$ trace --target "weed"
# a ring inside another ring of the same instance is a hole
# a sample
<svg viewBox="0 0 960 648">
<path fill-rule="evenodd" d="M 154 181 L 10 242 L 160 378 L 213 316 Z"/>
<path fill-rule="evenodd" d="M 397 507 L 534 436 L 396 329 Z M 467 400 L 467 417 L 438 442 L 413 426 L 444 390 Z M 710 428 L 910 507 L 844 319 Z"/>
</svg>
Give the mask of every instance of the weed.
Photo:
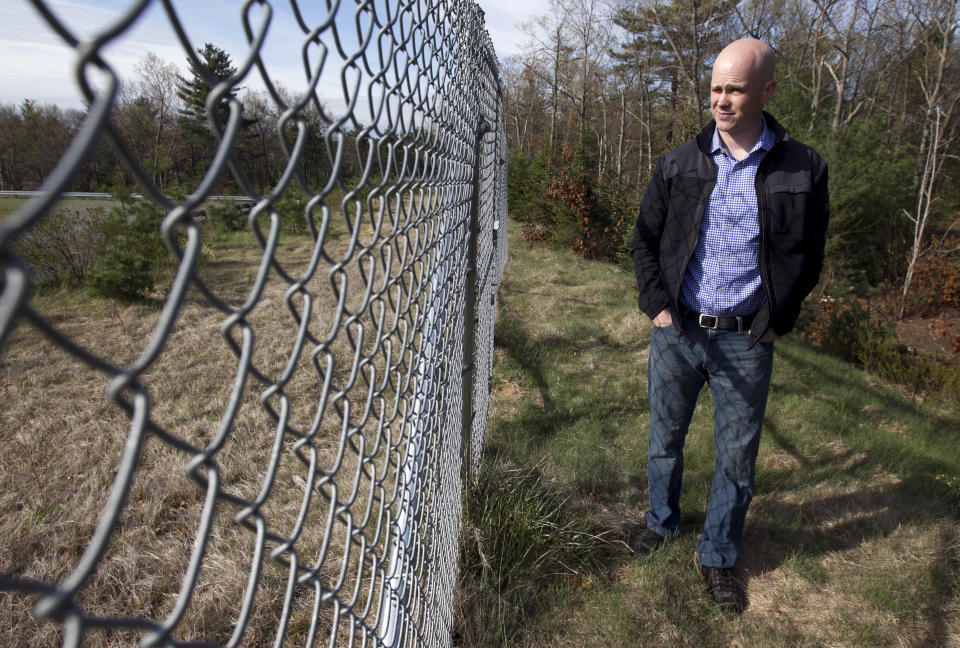
<svg viewBox="0 0 960 648">
<path fill-rule="evenodd" d="M 104 207 L 92 207 L 74 210 L 61 208 L 44 218 L 18 240 L 14 247 L 25 260 L 34 280 L 41 288 L 56 287 L 61 285 L 82 282 L 93 267 L 107 243 L 107 233 L 104 226 L 107 219 Z"/>
<path fill-rule="evenodd" d="M 206 208 L 208 217 L 212 220 L 216 227 L 225 232 L 240 232 L 247 229 L 247 212 L 231 201 L 209 202 Z"/>
<path fill-rule="evenodd" d="M 572 513 L 560 490 L 549 483 L 537 469 L 508 469 L 488 460 L 465 500 L 463 528 L 461 534 L 457 633 L 462 646 L 512 645 L 524 632 L 531 620 L 543 611 L 545 602 L 550 600 L 552 592 L 565 585 L 588 586 L 597 576 L 598 558 L 604 543 L 587 520 Z"/>
<path fill-rule="evenodd" d="M 854 297 L 840 299 L 824 298 L 817 303 L 811 312 L 805 312 L 798 326 L 803 337 L 810 342 L 885 380 L 903 386 L 914 398 L 931 397 L 947 403 L 960 403 L 960 365 L 930 355 L 913 353 L 899 344 L 894 334 L 881 324 L 883 317 L 868 300 Z"/>
</svg>

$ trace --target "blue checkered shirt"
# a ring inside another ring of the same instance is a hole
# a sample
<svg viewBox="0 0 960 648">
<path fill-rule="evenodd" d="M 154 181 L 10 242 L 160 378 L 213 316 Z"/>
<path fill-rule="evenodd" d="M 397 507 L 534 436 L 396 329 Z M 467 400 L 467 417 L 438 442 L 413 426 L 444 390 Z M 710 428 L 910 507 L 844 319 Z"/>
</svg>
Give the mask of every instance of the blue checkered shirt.
<svg viewBox="0 0 960 648">
<path fill-rule="evenodd" d="M 746 157 L 738 161 L 723 146 L 718 130 L 714 132 L 710 155 L 718 168 L 716 184 L 707 202 L 700 225 L 698 243 L 686 270 L 681 287 L 681 300 L 693 310 L 712 315 L 727 316 L 748 315 L 759 310 L 766 298 L 761 282 L 758 262 L 759 236 L 758 206 L 755 185 L 756 171 L 763 157 L 775 142 L 775 137 L 764 122 L 762 135 Z"/>
</svg>

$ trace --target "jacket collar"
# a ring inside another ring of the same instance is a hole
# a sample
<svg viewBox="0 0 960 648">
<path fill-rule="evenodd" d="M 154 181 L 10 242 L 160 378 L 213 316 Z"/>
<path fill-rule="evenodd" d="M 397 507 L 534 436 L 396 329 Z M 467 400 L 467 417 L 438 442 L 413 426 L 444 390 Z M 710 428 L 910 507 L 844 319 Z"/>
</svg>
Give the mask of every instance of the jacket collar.
<svg viewBox="0 0 960 648">
<path fill-rule="evenodd" d="M 715 131 L 715 122 L 712 118 L 701 130 L 696 137 L 696 141 L 699 149 L 709 155 L 712 145 L 713 135 Z M 774 134 L 774 147 L 781 142 L 790 140 L 789 135 L 779 122 L 768 112 L 763 111 L 763 115 L 767 128 Z"/>
</svg>

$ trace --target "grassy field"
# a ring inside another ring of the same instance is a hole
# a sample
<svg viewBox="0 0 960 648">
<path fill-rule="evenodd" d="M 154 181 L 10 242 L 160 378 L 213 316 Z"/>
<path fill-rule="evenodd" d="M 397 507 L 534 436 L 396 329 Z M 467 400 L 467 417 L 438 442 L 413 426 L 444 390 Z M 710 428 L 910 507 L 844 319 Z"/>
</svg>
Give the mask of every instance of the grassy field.
<svg viewBox="0 0 960 648">
<path fill-rule="evenodd" d="M 384 360 L 379 356 L 358 372 L 355 389 L 348 385 L 354 351 L 342 333 L 312 362 L 309 342 L 281 390 L 266 397 L 264 384 L 250 376 L 229 435 L 215 455 L 222 492 L 249 501 L 266 498 L 259 510 L 268 532 L 287 538 L 297 528 L 296 546 L 301 564 L 320 565 L 317 581 L 332 590 L 340 578 L 345 596 L 355 593 L 362 606 L 369 594 L 375 615 L 379 592 L 372 594 L 371 551 L 383 555 L 388 533 L 375 533 L 381 520 L 365 518 L 368 502 L 374 512 L 385 497 L 358 467 L 361 459 L 382 477 L 406 446 L 401 439 L 388 449 L 374 442 L 382 424 L 397 427 L 396 416 L 382 410 L 392 396 L 389 386 L 369 401 L 365 385 L 373 366 L 382 373 Z M 86 549 L 117 472 L 118 459 L 132 429 L 128 416 L 105 395 L 111 377 L 93 370 L 22 320 L 0 353 L 0 512 L 0 572 L 48 583 L 61 583 Z M 172 613 L 191 557 L 207 492 L 184 473 L 192 455 L 148 434 L 125 507 L 100 565 L 78 594 L 77 602 L 89 615 L 163 619 Z M 185 300 L 162 354 L 139 378 L 150 395 L 150 419 L 177 440 L 203 449 L 216 441 L 237 373 L 238 359 L 220 334 L 225 315 L 194 290 Z M 177 628 L 176 639 L 227 643 L 234 629 L 255 560 L 255 534 L 233 522 L 238 506 L 220 502 L 189 608 Z M 79 286 L 35 294 L 30 303 L 54 328 L 115 366 L 129 366 L 145 348 L 157 324 L 170 275 L 147 302 L 127 304 L 90 296 Z M 299 327 L 291 308 L 304 315 L 312 335 L 322 339 L 335 329 L 337 299 L 324 266 L 304 286 L 311 296 L 309 303 L 298 294 L 288 295 L 289 284 L 272 270 L 257 303 L 245 319 L 253 334 L 252 366 L 273 382 L 286 372 Z M 221 233 L 208 224 L 197 274 L 217 297 L 236 308 L 251 296 L 262 255 L 249 233 Z M 289 567 L 268 557 L 280 542 L 269 538 L 243 646 L 271 646 L 283 615 Z M 0 645 L 20 648 L 61 645 L 60 624 L 35 620 L 30 613 L 39 596 L 4 591 L 0 593 Z M 287 415 L 287 426 L 303 433 L 316 421 L 325 372 L 330 375 L 335 395 L 310 445 L 300 452 L 315 458 L 318 474 L 334 473 L 304 511 L 305 523 L 298 527 L 309 469 L 296 458 L 292 434 L 275 441 L 278 426 L 263 404 Z M 291 602 L 286 645 L 303 645 L 310 631 L 315 592 L 308 584 L 297 588 Z M 274 259 L 290 276 L 300 276 L 312 264 L 313 239 L 283 234 Z M 354 261 L 336 275 L 337 285 L 350 286 L 344 306 L 357 313 L 363 292 L 359 264 Z M 136 645 L 144 632 L 91 630 L 83 641 L 91 647 Z M 323 250 L 334 259 L 346 258 L 350 242 L 342 222 L 334 225 Z M 329 603 L 321 608 L 318 633 L 326 640 L 334 613 Z M 374 236 L 369 224 L 362 224 L 359 237 L 363 244 Z M 341 622 L 336 645 L 348 644 L 346 624 Z M 280 455 L 273 475 L 268 467 L 272 453 Z M 398 332 L 383 334 L 399 350 Z M 352 437 L 344 441 L 341 432 L 349 423 Z M 342 508 L 331 516 L 331 498 Z M 357 549 L 362 535 L 366 551 Z"/>
<path fill-rule="evenodd" d="M 527 243 L 515 234 L 500 297 L 492 412 L 480 492 L 490 497 L 468 499 L 468 520 L 485 519 L 487 535 L 467 524 L 461 544 L 477 541 L 479 571 L 495 576 L 486 585 L 494 604 L 509 591 L 518 603 L 492 618 L 470 613 L 479 591 L 463 587 L 457 605 L 466 621 L 454 637 L 456 646 L 960 646 L 960 457 L 956 441 L 960 417 L 931 403 L 922 403 L 790 338 L 778 342 L 776 368 L 740 568 L 750 602 L 742 619 L 725 619 L 712 607 L 693 571 L 692 555 L 712 472 L 711 407 L 704 393 L 690 432 L 683 503 L 687 532 L 647 562 L 630 558 L 623 543 L 642 523 L 646 487 L 645 468 L 647 409 L 644 380 L 650 324 L 636 310 L 631 274 Z M 0 358 L 0 535 L 0 570 L 54 583 L 65 577 L 84 549 L 110 486 L 129 427 L 128 417 L 104 395 L 109 376 L 93 371 L 25 323 L 16 328 Z M 188 455 L 150 438 L 111 549 L 78 600 L 91 613 L 163 618 L 173 609 L 199 521 L 205 493 L 182 472 Z M 152 420 L 189 443 L 203 447 L 215 436 L 238 364 L 218 331 L 224 315 L 193 293 L 185 304 L 163 355 L 142 378 L 153 399 Z M 116 365 L 129 365 L 146 344 L 158 319 L 159 301 L 129 305 L 88 297 L 80 288 L 43 293 L 31 302 L 53 325 Z M 206 564 L 177 638 L 227 642 L 239 611 L 254 545 L 250 533 L 232 523 L 233 509 L 227 508 L 215 521 Z M 225 491 L 250 500 L 259 493 L 275 425 L 258 401 L 263 385 L 250 384 L 229 439 L 218 455 Z M 234 306 L 244 302 L 254 282 L 261 255 L 248 236 L 210 234 L 198 273 L 218 296 Z M 254 364 L 270 377 L 282 374 L 297 328 L 284 299 L 288 285 L 272 273 L 259 304 L 247 318 L 256 332 Z M 0 593 L 0 634 L 4 647 L 60 645 L 59 625 L 34 621 L 29 612 L 37 597 Z M 245 646 L 270 645 L 280 617 L 287 574 L 282 564 L 266 559 Z M 291 529 L 299 512 L 305 470 L 286 455 L 263 511 L 274 529 Z M 304 361 L 286 386 L 292 426 L 309 427 L 321 391 L 316 371 Z M 326 336 L 336 303 L 324 272 L 307 285 L 314 296 L 312 333 Z M 308 560 L 316 557 L 326 533 L 324 504 L 316 503 L 297 546 Z M 287 644 L 305 644 L 314 594 L 301 590 L 293 601 Z M 310 265 L 310 240 L 282 237 L 278 258 L 294 276 Z M 93 632 L 90 646 L 133 645 L 137 632 Z M 321 470 L 334 464 L 338 449 L 333 441 L 317 446 Z M 348 239 L 338 229 L 327 251 L 335 257 L 346 253 Z M 350 393 L 355 418 L 363 409 L 363 393 Z M 347 269 L 350 286 L 361 286 L 356 263 Z M 333 381 L 345 381 L 350 362 L 338 364 Z M 332 352 L 345 359 L 350 352 L 341 336 Z M 342 548 L 346 529 L 334 528 L 333 545 Z M 336 576 L 329 566 L 319 575 L 329 585 Z M 346 472 L 358 461 L 349 448 Z M 363 496 L 351 505 L 362 518 Z M 374 235 L 364 224 L 363 242 Z"/>
<path fill-rule="evenodd" d="M 72 211 L 101 207 L 107 210 L 120 206 L 120 202 L 114 200 L 94 198 L 64 198 L 59 201 L 53 211 L 60 209 L 66 209 Z M 5 196 L 0 196 L 0 218 L 12 213 L 28 202 L 27 199 L 17 197 Z"/>
<path fill-rule="evenodd" d="M 646 498 L 645 460 L 648 418 L 646 378 L 650 325 L 635 306 L 635 286 L 631 273 L 524 242 L 515 234 L 500 295 L 493 402 L 485 458 L 489 469 L 507 479 L 511 473 L 533 471 L 591 537 L 600 536 L 593 566 L 570 570 L 558 559 L 556 579 L 546 568 L 519 607 L 523 621 L 475 617 L 466 621 L 465 644 L 538 646 L 960 646 L 960 452 L 957 441 L 960 415 L 930 403 L 916 403 L 896 389 L 788 337 L 778 341 L 772 387 L 757 467 L 756 495 L 749 514 L 738 569 L 749 603 L 741 618 L 725 619 L 710 602 L 691 564 L 713 469 L 712 408 L 707 390 L 701 396 L 687 442 L 683 505 L 685 532 L 650 559 L 632 559 L 624 543 L 642 524 Z M 509 568 L 487 551 L 483 568 L 497 574 Z"/>
</svg>

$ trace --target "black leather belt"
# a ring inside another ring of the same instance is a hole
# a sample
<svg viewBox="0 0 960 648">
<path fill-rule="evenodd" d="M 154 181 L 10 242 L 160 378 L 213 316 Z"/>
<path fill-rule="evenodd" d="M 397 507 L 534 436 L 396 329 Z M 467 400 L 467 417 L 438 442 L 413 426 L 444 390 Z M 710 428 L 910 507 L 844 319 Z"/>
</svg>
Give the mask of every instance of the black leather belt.
<svg viewBox="0 0 960 648">
<path fill-rule="evenodd" d="M 702 328 L 712 330 L 725 330 L 736 331 L 742 333 L 748 331 L 755 314 L 751 314 L 743 316 L 728 317 L 703 314 L 689 309 L 683 308 L 683 317 L 688 320 L 692 321 Z"/>
</svg>

